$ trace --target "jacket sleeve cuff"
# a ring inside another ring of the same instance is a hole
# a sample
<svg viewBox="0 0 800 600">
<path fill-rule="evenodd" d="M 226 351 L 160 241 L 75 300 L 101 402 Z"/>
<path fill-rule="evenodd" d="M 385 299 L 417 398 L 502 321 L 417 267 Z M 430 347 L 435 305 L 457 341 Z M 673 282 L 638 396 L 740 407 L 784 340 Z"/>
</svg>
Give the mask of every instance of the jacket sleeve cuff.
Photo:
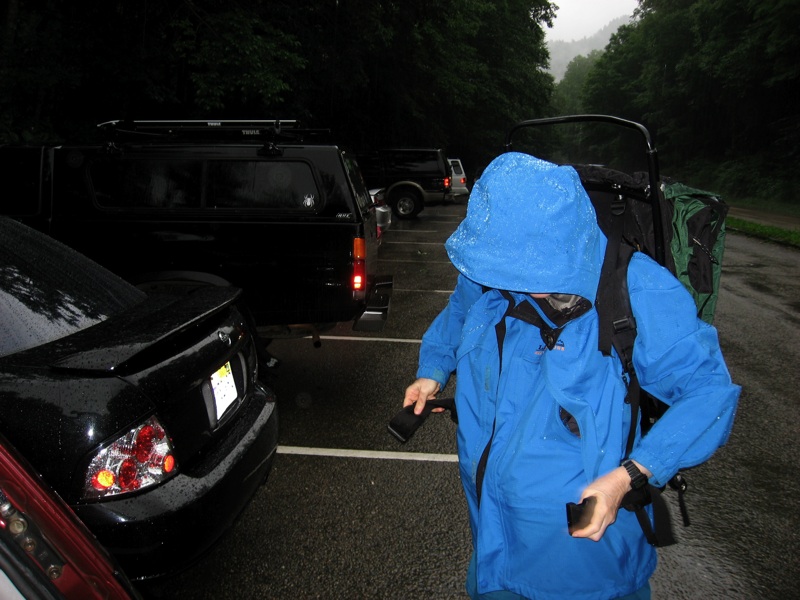
<svg viewBox="0 0 800 600">
<path fill-rule="evenodd" d="M 665 486 L 675 473 L 671 473 L 664 469 L 663 465 L 658 461 L 656 457 L 641 449 L 634 449 L 629 457 L 648 469 L 652 474 L 648 482 L 655 487 L 661 487 Z"/>
<path fill-rule="evenodd" d="M 440 368 L 434 367 L 420 366 L 416 374 L 417 378 L 423 378 L 432 379 L 438 382 L 443 389 L 446 385 L 450 375 L 449 373 Z"/>
</svg>

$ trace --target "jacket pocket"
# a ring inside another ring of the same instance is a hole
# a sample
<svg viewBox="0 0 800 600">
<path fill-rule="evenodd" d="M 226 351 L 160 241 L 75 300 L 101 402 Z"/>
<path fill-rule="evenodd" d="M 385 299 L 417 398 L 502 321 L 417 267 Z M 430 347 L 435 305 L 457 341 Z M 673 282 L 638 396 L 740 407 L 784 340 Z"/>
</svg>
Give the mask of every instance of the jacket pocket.
<svg viewBox="0 0 800 600">
<path fill-rule="evenodd" d="M 591 598 L 610 598 L 631 593 L 643 585 L 655 565 L 654 551 L 644 543 L 637 522 L 621 514 L 617 522 L 608 528 L 600 542 L 570 537 L 567 529 L 565 504 L 558 502 L 533 502 L 513 504 L 507 502 L 502 506 L 503 516 L 503 572 L 508 582 L 515 583 L 521 593 L 529 597 L 559 599 L 572 597 Z"/>
</svg>

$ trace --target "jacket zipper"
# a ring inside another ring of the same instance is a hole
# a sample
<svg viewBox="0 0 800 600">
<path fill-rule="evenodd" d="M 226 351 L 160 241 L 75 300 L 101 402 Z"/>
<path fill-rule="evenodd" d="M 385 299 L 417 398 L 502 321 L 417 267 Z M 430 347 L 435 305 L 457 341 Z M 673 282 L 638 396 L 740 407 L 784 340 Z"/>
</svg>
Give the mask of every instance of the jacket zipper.
<svg viewBox="0 0 800 600">
<path fill-rule="evenodd" d="M 508 303 L 508 308 L 495 326 L 498 348 L 499 363 L 497 383 L 498 393 L 502 370 L 503 350 L 503 344 L 506 333 L 506 317 L 509 316 L 515 305 L 515 301 L 509 292 L 504 290 L 499 290 Z M 480 506 L 482 487 L 489 455 L 492 445 L 496 427 L 496 413 L 492 427 L 492 431 L 489 440 L 484 449 L 478 462 L 476 473 L 476 493 L 478 506 Z"/>
</svg>

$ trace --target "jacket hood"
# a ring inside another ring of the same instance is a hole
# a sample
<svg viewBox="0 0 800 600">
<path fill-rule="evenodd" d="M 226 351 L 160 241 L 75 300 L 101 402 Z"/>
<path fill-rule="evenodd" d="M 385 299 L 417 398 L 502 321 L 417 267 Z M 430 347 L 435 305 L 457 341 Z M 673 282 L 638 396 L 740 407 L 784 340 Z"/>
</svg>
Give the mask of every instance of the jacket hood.
<svg viewBox="0 0 800 600">
<path fill-rule="evenodd" d="M 579 295 L 594 303 L 607 240 L 598 225 L 594 208 L 580 181 L 578 174 L 572 167 L 556 165 L 524 153 L 510 152 L 501 155 L 491 162 L 475 185 L 470 197 L 466 217 L 446 242 L 446 250 L 453 265 L 467 278 L 487 287 L 527 293 L 555 293 Z"/>
</svg>

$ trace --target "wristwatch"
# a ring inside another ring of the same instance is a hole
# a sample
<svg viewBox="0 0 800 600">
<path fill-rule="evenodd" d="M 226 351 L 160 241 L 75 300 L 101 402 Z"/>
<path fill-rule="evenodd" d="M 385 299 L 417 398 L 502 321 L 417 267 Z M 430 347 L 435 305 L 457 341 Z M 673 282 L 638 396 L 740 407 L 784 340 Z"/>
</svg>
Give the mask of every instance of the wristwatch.
<svg viewBox="0 0 800 600">
<path fill-rule="evenodd" d="M 634 462 L 629 459 L 626 459 L 620 464 L 625 468 L 631 479 L 631 487 L 634 491 L 640 489 L 646 486 L 648 482 L 648 477 L 643 473 L 639 469 Z"/>
</svg>

